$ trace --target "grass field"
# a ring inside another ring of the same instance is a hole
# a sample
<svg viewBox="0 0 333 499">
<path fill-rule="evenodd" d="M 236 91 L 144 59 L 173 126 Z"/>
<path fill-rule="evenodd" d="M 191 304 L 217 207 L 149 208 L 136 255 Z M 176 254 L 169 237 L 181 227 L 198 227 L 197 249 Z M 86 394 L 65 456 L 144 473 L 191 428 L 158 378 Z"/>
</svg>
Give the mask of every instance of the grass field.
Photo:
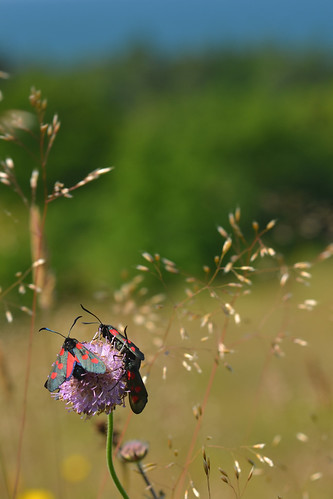
<svg viewBox="0 0 333 499">
<path fill-rule="evenodd" d="M 142 462 L 156 495 L 147 489 L 134 464 L 115 462 L 119 477 L 131 498 L 152 497 L 179 499 L 185 497 L 230 498 L 331 498 L 333 473 L 332 436 L 332 278 L 332 245 L 309 262 L 287 262 L 266 244 L 266 233 L 274 229 L 275 221 L 268 222 L 263 229 L 253 221 L 249 236 L 244 237 L 240 224 L 240 208 L 230 214 L 228 231 L 218 226 L 217 254 L 208 265 L 199 264 L 195 275 L 188 275 L 174 263 L 156 254 L 143 253 L 137 276 L 116 291 L 100 289 L 96 281 L 91 282 L 90 296 L 81 296 L 80 271 L 74 271 L 77 281 L 72 283 L 76 293 L 55 297 L 56 278 L 62 271 L 58 268 L 51 274 L 47 245 L 46 219 L 49 204 L 107 173 L 109 168 L 95 170 L 69 189 L 57 181 L 51 194 L 47 179 L 47 159 L 60 126 L 56 115 L 48 125 L 44 123 L 46 103 L 39 91 L 32 90 L 30 101 L 38 116 L 40 154 L 39 169 L 31 171 L 28 199 L 17 183 L 13 159 L 1 161 L 1 181 L 19 195 L 26 211 L 19 224 L 12 224 L 3 262 L 19 249 L 32 264 L 25 272 L 15 275 L 14 282 L 0 291 L 0 301 L 3 306 L 3 325 L 0 338 L 0 392 L 2 412 L 0 422 L 0 497 L 15 499 L 101 499 L 119 496 L 106 466 L 105 433 L 101 432 L 107 418 L 103 414 L 87 420 L 68 410 L 62 401 L 53 399 L 43 386 L 62 344 L 60 336 L 39 329 L 45 326 L 66 335 L 75 317 L 82 313 L 81 302 L 104 321 L 122 330 L 127 325 L 128 336 L 146 354 L 141 369 L 149 395 L 148 404 L 141 414 L 135 416 L 127 405 L 114 410 L 115 432 L 119 445 L 134 438 L 149 443 L 149 452 Z M 91 340 L 97 326 L 76 323 L 72 335 L 80 340 Z M 48 248 L 63 257 L 62 269 L 70 268 L 65 249 L 58 244 Z M 104 246 L 103 267 L 108 265 L 107 250 Z M 75 244 L 75 250 L 80 257 L 80 245 Z M 83 265 L 90 269 L 91 257 Z M 24 225 L 26 238 L 20 239 Z M 55 226 L 61 225 L 61 216 Z"/>
<path fill-rule="evenodd" d="M 209 485 L 212 497 L 332 498 L 333 465 L 332 460 L 332 307 L 331 286 L 332 264 L 328 260 L 313 267 L 310 287 L 291 280 L 281 289 L 277 280 L 253 283 L 251 293 L 239 296 L 234 306 L 241 319 L 240 324 L 221 310 L 222 300 L 209 297 L 203 293 L 179 306 L 168 293 L 163 307 L 152 312 L 150 296 L 139 305 L 129 298 L 117 305 L 85 304 L 108 323 L 128 325 L 129 335 L 146 355 L 141 374 L 147 375 L 148 403 L 141 415 L 133 415 L 126 400 L 126 408 L 118 407 L 115 413 L 115 428 L 123 440 L 138 439 L 149 442 L 150 450 L 142 464 L 154 463 L 147 473 L 156 491 L 163 490 L 167 497 L 184 497 L 186 488 L 190 497 L 209 497 L 206 475 L 204 471 L 202 447 L 210 461 Z M 55 498 L 102 498 L 118 496 L 105 465 L 105 436 L 97 431 L 97 423 L 107 420 L 103 414 L 84 422 L 78 414 L 68 413 L 63 402 L 53 400 L 43 385 L 61 345 L 61 338 L 46 332 L 36 333 L 43 325 L 65 333 L 81 308 L 71 304 L 37 318 L 30 369 L 26 416 L 22 445 L 20 489 L 23 497 L 42 498 L 48 495 L 23 495 L 30 490 L 48 491 Z M 1 450 L 2 473 L 0 497 L 9 497 L 15 476 L 20 435 L 30 323 L 17 320 L 1 331 Z M 145 486 L 134 465 L 118 462 L 116 467 L 130 497 L 144 497 Z M 91 339 L 95 326 L 80 326 L 73 333 L 74 337 Z M 299 308 L 308 298 L 318 301 L 311 311 Z M 217 364 L 217 347 L 222 338 L 227 352 L 219 356 Z M 174 293 L 181 297 L 183 289 Z M 253 475 L 248 481 L 251 468 Z"/>
</svg>

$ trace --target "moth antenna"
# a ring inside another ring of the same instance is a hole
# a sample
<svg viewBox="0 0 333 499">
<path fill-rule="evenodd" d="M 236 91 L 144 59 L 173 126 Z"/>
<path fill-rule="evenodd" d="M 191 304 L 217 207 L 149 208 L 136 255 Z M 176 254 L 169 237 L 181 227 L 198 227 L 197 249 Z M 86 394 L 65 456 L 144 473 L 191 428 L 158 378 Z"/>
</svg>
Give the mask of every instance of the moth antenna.
<svg viewBox="0 0 333 499">
<path fill-rule="evenodd" d="M 80 316 L 76 317 L 72 325 L 69 330 L 68 337 L 69 337 L 71 331 L 74 326 L 78 320 L 78 319 L 82 317 L 83 316 Z"/>
<path fill-rule="evenodd" d="M 127 333 L 127 326 L 126 324 L 123 334 L 124 332 L 124 335 L 126 339 L 127 340 L 128 340 Z"/>
<path fill-rule="evenodd" d="M 65 336 L 61 333 L 50 329 L 45 327 L 42 328 L 41 329 L 40 327 L 39 332 L 43 330 L 48 330 L 46 331 L 52 332 L 61 336 L 65 338 L 67 337 Z"/>
<path fill-rule="evenodd" d="M 81 316 L 77 316 L 79 317 L 76 317 L 70 329 L 69 328 L 69 332 L 67 336 L 67 337 L 62 334 L 62 333 L 52 330 L 49 328 L 44 327 L 39 329 L 39 332 L 43 330 L 48 330 L 46 331 L 52 332 L 61 336 L 65 338 L 70 337 L 69 336 L 71 331 L 74 326 L 79 318 L 83 317 Z"/>
<path fill-rule="evenodd" d="M 80 303 L 81 308 L 88 313 L 93 316 L 98 320 L 99 324 L 102 324 L 102 321 L 93 313 L 88 310 L 81 304 Z M 86 323 L 84 324 L 88 324 L 90 323 Z"/>
<path fill-rule="evenodd" d="M 96 321 L 92 322 L 83 322 L 81 323 L 87 325 L 92 324 L 102 324 L 99 322 L 94 322 Z"/>
</svg>

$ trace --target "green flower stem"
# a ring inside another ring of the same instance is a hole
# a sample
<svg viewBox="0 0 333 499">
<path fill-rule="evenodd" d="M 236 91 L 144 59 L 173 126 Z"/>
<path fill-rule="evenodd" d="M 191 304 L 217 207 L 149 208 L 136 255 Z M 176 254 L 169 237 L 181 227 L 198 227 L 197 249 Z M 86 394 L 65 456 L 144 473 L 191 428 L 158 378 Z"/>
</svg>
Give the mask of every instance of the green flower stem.
<svg viewBox="0 0 333 499">
<path fill-rule="evenodd" d="M 112 448 L 113 426 L 113 412 L 112 410 L 108 417 L 108 428 L 107 437 L 106 452 L 107 462 L 110 474 L 115 484 L 121 495 L 125 499 L 129 499 L 129 497 L 123 488 L 117 476 L 113 465 L 112 452 Z"/>
</svg>

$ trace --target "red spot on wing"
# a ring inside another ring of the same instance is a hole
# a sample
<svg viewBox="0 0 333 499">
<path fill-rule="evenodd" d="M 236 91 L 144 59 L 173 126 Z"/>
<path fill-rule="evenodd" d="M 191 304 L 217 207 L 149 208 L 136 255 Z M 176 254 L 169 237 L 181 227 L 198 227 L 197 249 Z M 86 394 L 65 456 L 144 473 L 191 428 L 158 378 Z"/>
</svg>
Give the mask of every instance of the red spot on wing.
<svg viewBox="0 0 333 499">
<path fill-rule="evenodd" d="M 99 359 L 95 357 L 93 357 L 92 359 L 91 357 L 91 362 L 95 364 L 98 364 L 99 363 Z"/>
<path fill-rule="evenodd" d="M 87 352 L 86 354 L 82 355 L 82 359 L 85 360 L 86 360 L 90 357 L 89 356 Z"/>
<path fill-rule="evenodd" d="M 60 370 L 64 369 L 63 368 L 63 363 L 59 363 L 58 361 L 57 365 L 58 363 L 57 368 Z"/>
<path fill-rule="evenodd" d="M 82 344 L 79 342 L 77 342 L 75 346 L 77 348 L 80 350 L 83 348 Z"/>
<path fill-rule="evenodd" d="M 79 360 L 75 357 L 69 352 L 68 352 L 66 368 L 66 379 L 70 378 L 70 377 L 72 374 L 74 367 L 75 363 Z"/>
<path fill-rule="evenodd" d="M 65 351 L 63 347 L 62 348 L 59 354 L 61 356 L 63 356 Z"/>
<path fill-rule="evenodd" d="M 133 395 L 131 392 L 131 398 L 133 403 L 135 404 L 139 401 L 139 397 L 137 395 Z"/>
<path fill-rule="evenodd" d="M 56 378 L 58 374 L 56 372 L 52 372 L 50 376 L 52 378 L 50 379 L 55 379 Z"/>
</svg>

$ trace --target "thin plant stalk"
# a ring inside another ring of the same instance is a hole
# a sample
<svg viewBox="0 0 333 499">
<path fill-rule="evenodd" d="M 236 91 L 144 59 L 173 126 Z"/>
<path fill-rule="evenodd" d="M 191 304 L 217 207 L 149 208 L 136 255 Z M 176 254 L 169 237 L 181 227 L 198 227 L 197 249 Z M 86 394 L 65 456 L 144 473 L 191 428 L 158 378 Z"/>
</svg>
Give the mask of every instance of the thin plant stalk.
<svg viewBox="0 0 333 499">
<path fill-rule="evenodd" d="M 110 474 L 117 488 L 121 495 L 125 499 L 129 499 L 129 497 L 123 488 L 116 474 L 115 469 L 113 464 L 112 451 L 113 429 L 113 412 L 112 410 L 108 417 L 108 425 L 107 436 L 106 451 L 107 463 Z"/>
<path fill-rule="evenodd" d="M 158 499 L 158 497 L 155 492 L 147 476 L 146 475 L 144 470 L 139 460 L 136 464 L 137 464 L 138 471 L 139 471 L 145 482 L 153 498 L 154 499 Z"/>
</svg>

